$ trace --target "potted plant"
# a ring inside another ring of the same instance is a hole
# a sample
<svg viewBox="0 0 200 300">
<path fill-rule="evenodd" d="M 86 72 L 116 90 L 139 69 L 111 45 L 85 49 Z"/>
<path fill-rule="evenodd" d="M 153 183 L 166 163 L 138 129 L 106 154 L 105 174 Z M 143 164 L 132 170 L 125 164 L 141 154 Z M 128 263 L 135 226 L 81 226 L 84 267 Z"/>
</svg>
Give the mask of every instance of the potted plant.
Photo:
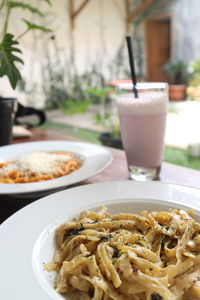
<svg viewBox="0 0 200 300">
<path fill-rule="evenodd" d="M 163 70 L 167 72 L 169 76 L 169 99 L 172 100 L 181 100 L 185 99 L 186 91 L 187 71 L 186 73 L 187 68 L 186 64 L 181 60 L 178 60 L 174 61 L 169 61 L 163 65 Z"/>
<path fill-rule="evenodd" d="M 198 60 L 194 61 L 190 67 L 190 71 L 188 83 L 187 94 L 189 97 L 195 100 L 200 100 L 200 59 L 196 59 Z"/>
<path fill-rule="evenodd" d="M 112 117 L 110 121 L 110 127 L 107 132 L 104 132 L 99 135 L 99 140 L 101 141 L 102 145 L 119 149 L 123 149 L 123 147 L 120 130 L 119 124 L 119 120 L 117 115 L 116 115 Z"/>
<path fill-rule="evenodd" d="M 91 87 L 87 89 L 88 98 L 94 103 L 99 104 L 99 111 L 95 115 L 95 123 L 102 125 L 106 130 L 100 134 L 98 138 L 103 145 L 106 146 L 121 149 L 123 148 L 120 134 L 119 121 L 117 111 L 115 90 L 110 83 L 109 86 L 101 87 Z"/>
<path fill-rule="evenodd" d="M 24 2 L 19 2 L 6 0 L 2 0 L 0 4 L 0 19 L 3 24 L 3 29 L 0 33 L 0 77 L 6 76 L 10 83 L 12 88 L 15 89 L 20 79 L 21 81 L 21 75 L 19 69 L 18 64 L 24 64 L 24 63 L 21 57 L 22 53 L 20 49 L 20 39 L 26 34 L 32 30 L 40 30 L 44 32 L 50 32 L 51 30 L 39 25 L 30 22 L 26 19 L 23 18 L 22 21 L 26 24 L 26 28 L 24 32 L 21 32 L 16 38 L 11 32 L 10 34 L 9 26 L 12 15 L 13 10 L 17 8 L 24 10 L 28 10 L 31 14 L 35 14 L 41 17 L 44 17 L 44 14 L 38 9 Z M 16 109 L 16 99 L 7 97 L 8 98 L 0 97 L 0 145 L 5 145 L 11 143 L 12 135 L 12 124 L 14 120 L 14 113 Z M 50 5 L 51 5 L 50 0 L 41 0 Z"/>
</svg>

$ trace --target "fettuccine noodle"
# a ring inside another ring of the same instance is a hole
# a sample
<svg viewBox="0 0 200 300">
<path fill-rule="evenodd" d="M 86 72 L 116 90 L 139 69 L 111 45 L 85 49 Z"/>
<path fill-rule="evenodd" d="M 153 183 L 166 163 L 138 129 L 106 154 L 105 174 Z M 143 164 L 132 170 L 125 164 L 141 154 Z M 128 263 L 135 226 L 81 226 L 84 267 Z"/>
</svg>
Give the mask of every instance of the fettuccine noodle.
<svg viewBox="0 0 200 300">
<path fill-rule="evenodd" d="M 83 211 L 77 220 L 64 223 L 56 230 L 57 242 L 53 261 L 44 265 L 47 271 L 57 271 L 58 275 L 55 284 L 57 292 L 75 299 L 107 300 L 111 299 L 120 300 L 130 299 L 139 300 L 159 300 L 200 299 L 200 224 L 193 219 L 193 209 L 188 212 L 176 209 L 165 212 L 149 212 L 143 211 L 140 215 L 127 213 L 109 214 L 104 206 L 97 212 Z"/>
</svg>

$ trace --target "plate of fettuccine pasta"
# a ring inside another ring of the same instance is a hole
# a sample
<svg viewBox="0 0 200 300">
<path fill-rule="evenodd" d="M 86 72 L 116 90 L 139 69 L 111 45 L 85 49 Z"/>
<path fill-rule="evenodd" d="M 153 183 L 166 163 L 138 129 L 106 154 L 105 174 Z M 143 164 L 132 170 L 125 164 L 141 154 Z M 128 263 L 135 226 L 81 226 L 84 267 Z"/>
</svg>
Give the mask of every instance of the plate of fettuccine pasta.
<svg viewBox="0 0 200 300">
<path fill-rule="evenodd" d="M 1 248 L 0 252 L 1 280 L 0 298 L 6 300 L 15 299 L 36 299 L 51 300 L 67 299 L 122 300 L 128 299 L 147 300 L 171 300 L 200 299 L 200 190 L 191 187 L 153 182 L 116 181 L 86 185 L 51 194 L 27 206 L 9 218 L 0 227 Z"/>
</svg>

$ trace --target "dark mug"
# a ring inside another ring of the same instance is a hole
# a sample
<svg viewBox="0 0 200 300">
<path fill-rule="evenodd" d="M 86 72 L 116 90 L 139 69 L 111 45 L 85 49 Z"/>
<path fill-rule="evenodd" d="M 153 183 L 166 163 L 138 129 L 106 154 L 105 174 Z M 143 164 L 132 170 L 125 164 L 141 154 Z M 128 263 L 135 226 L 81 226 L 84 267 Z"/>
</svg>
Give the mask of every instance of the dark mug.
<svg viewBox="0 0 200 300">
<path fill-rule="evenodd" d="M 8 98 L 0 97 L 0 146 L 11 144 L 12 140 L 12 129 L 14 122 L 15 117 L 15 113 L 17 109 L 17 99 L 15 98 Z"/>
</svg>

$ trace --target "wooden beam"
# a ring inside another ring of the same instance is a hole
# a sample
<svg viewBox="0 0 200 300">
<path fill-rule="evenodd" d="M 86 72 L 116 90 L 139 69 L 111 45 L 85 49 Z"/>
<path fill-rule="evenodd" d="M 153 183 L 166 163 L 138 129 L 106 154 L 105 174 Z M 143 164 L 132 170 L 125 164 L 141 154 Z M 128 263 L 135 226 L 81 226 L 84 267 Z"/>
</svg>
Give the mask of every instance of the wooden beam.
<svg viewBox="0 0 200 300">
<path fill-rule="evenodd" d="M 74 9 L 74 0 L 69 0 L 69 4 L 70 14 L 71 28 L 74 29 L 74 24 L 75 26 L 74 22 L 74 19 L 72 17 Z"/>
<path fill-rule="evenodd" d="M 74 18 L 80 13 L 90 0 L 84 0 L 83 2 L 76 11 L 75 10 L 72 16 Z"/>
<path fill-rule="evenodd" d="M 70 10 L 70 14 L 72 29 L 74 28 L 75 24 L 75 19 L 84 8 L 88 3 L 91 0 L 84 0 L 80 6 L 75 10 L 74 7 L 74 0 L 70 0 L 69 2 Z"/>
<path fill-rule="evenodd" d="M 146 0 L 139 6 L 140 7 L 133 12 L 133 13 L 128 16 L 127 21 L 129 24 L 132 21 L 144 11 L 154 0 Z"/>
<path fill-rule="evenodd" d="M 126 33 L 130 32 L 129 31 L 130 23 L 128 20 L 129 14 L 129 0 L 125 0 L 125 12 L 126 18 L 125 16 L 126 24 Z"/>
</svg>

